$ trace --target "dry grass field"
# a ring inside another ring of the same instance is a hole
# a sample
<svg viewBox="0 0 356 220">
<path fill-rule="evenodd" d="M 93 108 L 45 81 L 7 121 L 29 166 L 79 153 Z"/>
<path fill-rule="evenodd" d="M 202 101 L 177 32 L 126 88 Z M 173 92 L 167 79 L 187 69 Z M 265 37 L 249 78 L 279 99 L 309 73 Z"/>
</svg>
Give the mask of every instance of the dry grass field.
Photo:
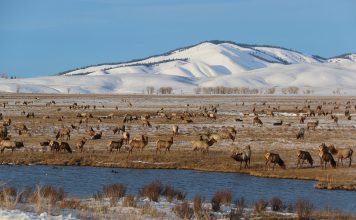
<svg viewBox="0 0 356 220">
<path fill-rule="evenodd" d="M 190 169 L 209 171 L 234 172 L 243 172 L 252 175 L 279 178 L 320 180 L 316 187 L 328 189 L 337 189 L 356 190 L 356 165 L 348 166 L 348 160 L 344 160 L 344 166 L 339 165 L 335 170 L 328 165 L 326 169 L 321 169 L 318 154 L 318 147 L 321 143 L 334 144 L 336 148 L 352 147 L 355 152 L 356 116 L 356 97 L 247 96 L 158 96 L 128 95 L 62 95 L 30 94 L 0 94 L 0 112 L 3 116 L 3 121 L 11 117 L 12 122 L 8 130 L 12 140 L 23 141 L 25 147 L 14 151 L 6 150 L 0 156 L 0 164 L 27 164 L 72 165 L 110 167 L 147 168 Z M 108 141 L 121 139 L 121 135 L 112 131 L 113 127 L 125 125 L 132 138 L 144 134 L 148 136 L 148 144 L 141 153 L 135 149 L 129 156 L 126 145 L 119 151 L 108 152 Z M 236 140 L 219 140 L 209 148 L 209 153 L 193 152 L 191 141 L 198 140 L 200 135 L 221 130 L 223 126 L 233 126 L 237 131 Z M 79 129 L 71 129 L 71 137 L 68 142 L 73 150 L 73 154 L 51 152 L 48 147 L 40 147 L 40 142 L 55 139 L 55 132 L 64 127 L 70 128 L 71 123 Z M 251 168 L 241 170 L 238 163 L 230 157 L 233 152 L 243 149 L 246 145 L 250 145 L 252 151 Z M 279 153 L 288 168 L 284 170 L 277 165 L 275 169 L 266 171 L 264 165 L 264 154 L 268 151 Z M 172 128 L 174 124 L 179 126 L 179 134 L 175 138 L 170 152 L 156 154 L 156 140 L 161 139 L 168 140 L 172 135 Z M 322 110 L 330 114 L 306 117 L 304 124 L 299 124 L 300 110 L 308 104 L 313 111 L 318 105 L 322 105 Z M 296 168 L 298 150 L 308 150 L 314 159 L 314 164 L 312 168 L 305 164 L 303 168 Z M 209 111 L 211 105 L 217 108 L 216 119 L 201 115 L 205 106 Z M 92 140 L 86 131 L 91 127 L 97 132 L 103 131 L 102 139 Z M 85 136 L 88 140 L 84 147 L 84 152 L 77 152 L 74 145 Z M 77 113 L 91 113 L 94 117 L 89 119 L 87 123 L 78 124 L 81 118 L 77 117 Z M 264 124 L 260 127 L 253 124 L 253 108 Z M 320 120 L 315 130 L 306 130 L 306 122 Z M 141 115 L 149 115 L 150 127 L 142 127 Z M 300 127 L 305 127 L 305 138 L 297 141 L 296 136 Z M 344 115 L 347 101 L 351 101 L 350 120 Z M 29 129 L 28 134 L 19 135 L 18 130 L 24 124 Z M 124 115 L 137 116 L 138 120 L 123 122 Z M 89 109 L 76 108 L 72 110 L 68 107 L 74 103 L 80 106 L 90 105 Z M 26 118 L 26 113 L 34 112 L 35 118 Z M 331 117 L 331 112 L 339 118 L 337 124 Z M 282 119 L 282 125 L 273 125 Z M 53 100 L 55 104 L 45 105 Z M 106 117 L 113 112 L 114 117 Z M 156 112 L 165 113 L 165 117 Z M 24 106 L 24 101 L 31 102 Z M 265 113 L 273 112 L 274 116 Z M 356 153 L 352 156 L 355 162 Z"/>
</svg>

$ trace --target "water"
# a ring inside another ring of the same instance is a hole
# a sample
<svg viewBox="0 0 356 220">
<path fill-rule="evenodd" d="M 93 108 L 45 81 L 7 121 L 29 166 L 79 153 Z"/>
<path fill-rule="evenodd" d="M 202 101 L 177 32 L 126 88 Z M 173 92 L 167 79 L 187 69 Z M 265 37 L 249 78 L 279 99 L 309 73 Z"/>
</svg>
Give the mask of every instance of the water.
<svg viewBox="0 0 356 220">
<path fill-rule="evenodd" d="M 351 213 L 356 213 L 356 192 L 346 191 L 334 191 L 318 190 L 313 187 L 315 182 L 311 181 L 263 178 L 234 173 L 205 172 L 185 170 L 147 169 L 129 169 L 107 168 L 84 167 L 74 166 L 10 166 L 4 165 L 0 167 L 0 181 L 20 189 L 26 186 L 32 186 L 48 184 L 58 187 L 63 187 L 67 195 L 83 198 L 91 197 L 95 192 L 101 190 L 103 185 L 111 183 L 123 183 L 127 185 L 128 193 L 137 194 L 140 187 L 157 179 L 164 184 L 170 184 L 176 188 L 187 193 L 187 198 L 191 199 L 194 195 L 199 194 L 209 201 L 215 191 L 222 190 L 231 190 L 234 199 L 244 197 L 248 203 L 261 199 L 265 199 L 269 200 L 272 196 L 277 196 L 285 202 L 295 202 L 297 198 L 303 198 L 308 199 L 319 209 L 329 207 Z M 118 173 L 112 173 L 113 170 Z"/>
</svg>

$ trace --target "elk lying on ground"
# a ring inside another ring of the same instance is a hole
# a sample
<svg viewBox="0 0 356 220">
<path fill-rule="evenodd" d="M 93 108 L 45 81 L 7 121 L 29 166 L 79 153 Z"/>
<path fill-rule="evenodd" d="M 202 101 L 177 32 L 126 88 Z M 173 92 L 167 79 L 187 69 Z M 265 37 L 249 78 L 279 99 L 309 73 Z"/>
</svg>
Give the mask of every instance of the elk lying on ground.
<svg viewBox="0 0 356 220">
<path fill-rule="evenodd" d="M 12 152 L 16 149 L 18 149 L 24 147 L 24 146 L 23 142 L 14 141 L 6 140 L 1 140 L 0 143 L 1 153 L 3 153 L 5 149 L 11 149 L 12 151 Z"/>
<path fill-rule="evenodd" d="M 86 142 L 87 141 L 85 137 L 83 137 L 76 145 L 77 152 L 78 151 L 83 152 L 83 148 Z"/>
<path fill-rule="evenodd" d="M 209 149 L 209 147 L 213 145 L 213 144 L 217 142 L 214 138 L 212 138 L 208 140 L 200 140 L 192 141 L 192 147 L 193 151 L 195 151 L 199 150 L 204 153 L 208 153 Z"/>
<path fill-rule="evenodd" d="M 141 138 L 141 140 L 134 139 L 129 141 L 129 154 L 131 154 L 134 148 L 136 148 L 140 150 L 142 152 L 144 148 L 148 143 L 148 136 L 142 135 Z"/>
<path fill-rule="evenodd" d="M 336 149 L 334 145 L 330 144 L 332 145 L 329 145 L 329 150 L 331 154 L 336 155 L 337 161 L 338 159 L 337 166 L 339 163 L 341 159 L 341 164 L 343 167 L 343 159 L 345 159 L 349 158 L 349 167 L 351 166 L 352 160 L 353 151 L 350 147 L 348 148 L 340 148 Z"/>
<path fill-rule="evenodd" d="M 314 131 L 317 126 L 318 126 L 319 122 L 318 120 L 314 122 L 308 122 L 307 125 L 307 129 L 308 131 L 311 127 Z"/>
<path fill-rule="evenodd" d="M 26 118 L 35 118 L 35 116 L 34 112 L 29 112 L 28 114 L 27 112 Z"/>
<path fill-rule="evenodd" d="M 313 160 L 310 153 L 308 151 L 304 151 L 300 150 L 297 153 L 298 160 L 297 163 L 297 168 L 300 167 L 302 167 L 305 161 L 306 159 L 312 168 L 313 165 Z"/>
<path fill-rule="evenodd" d="M 329 148 L 324 144 L 326 143 L 322 143 L 319 147 L 319 151 L 320 163 L 322 169 L 325 168 L 326 170 L 326 166 L 329 161 L 331 165 L 334 169 L 336 167 L 336 163 L 331 153 L 330 154 Z"/>
<path fill-rule="evenodd" d="M 249 144 L 248 146 L 246 146 L 244 150 L 242 152 L 238 152 L 234 153 L 231 157 L 237 161 L 238 162 L 240 162 L 240 171 L 242 167 L 242 162 L 245 162 L 245 168 L 250 168 L 251 151 L 250 146 Z"/>
<path fill-rule="evenodd" d="M 111 153 L 113 149 L 115 149 L 119 151 L 119 153 L 121 148 L 123 145 L 123 139 L 119 139 L 118 141 L 110 141 L 108 145 L 108 149 Z"/>
<path fill-rule="evenodd" d="M 270 169 L 270 164 L 273 163 L 273 165 L 272 169 L 274 170 L 275 165 L 278 164 L 282 169 L 286 169 L 286 167 L 284 161 L 280 158 L 279 154 L 270 152 L 267 152 L 265 155 L 265 167 L 267 171 L 269 167 Z"/>
<path fill-rule="evenodd" d="M 170 151 L 170 149 L 173 143 L 173 136 L 168 140 L 160 140 L 162 139 L 157 140 L 156 145 L 156 155 L 158 151 L 161 152 L 161 149 L 164 149 L 166 154 L 167 151 Z"/>
</svg>

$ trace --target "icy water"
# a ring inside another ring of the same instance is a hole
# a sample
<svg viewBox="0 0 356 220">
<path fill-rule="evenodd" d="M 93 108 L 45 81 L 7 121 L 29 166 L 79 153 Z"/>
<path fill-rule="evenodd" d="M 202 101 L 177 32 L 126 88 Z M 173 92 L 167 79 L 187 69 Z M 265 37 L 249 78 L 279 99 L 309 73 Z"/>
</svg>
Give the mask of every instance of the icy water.
<svg viewBox="0 0 356 220">
<path fill-rule="evenodd" d="M 2 165 L 0 168 L 0 179 L 1 185 L 6 184 L 20 189 L 26 186 L 32 186 L 48 184 L 58 187 L 63 187 L 66 195 L 84 198 L 90 197 L 97 191 L 101 190 L 103 185 L 114 183 L 122 183 L 127 185 L 128 193 L 137 194 L 140 187 L 155 180 L 159 180 L 164 184 L 170 184 L 180 190 L 187 192 L 187 198 L 191 199 L 194 195 L 199 194 L 209 201 L 215 191 L 222 190 L 231 190 L 234 199 L 244 197 L 246 201 L 250 203 L 262 198 L 268 200 L 274 196 L 278 196 L 285 202 L 295 202 L 297 198 L 304 198 L 308 199 L 318 208 L 332 207 L 334 209 L 339 209 L 345 212 L 356 213 L 356 192 L 346 191 L 334 191 L 318 190 L 313 187 L 314 181 L 263 178 L 234 173 L 205 172 L 184 170 L 148 169 L 129 169 L 107 168 L 84 167 L 74 166 L 14 166 Z"/>
</svg>

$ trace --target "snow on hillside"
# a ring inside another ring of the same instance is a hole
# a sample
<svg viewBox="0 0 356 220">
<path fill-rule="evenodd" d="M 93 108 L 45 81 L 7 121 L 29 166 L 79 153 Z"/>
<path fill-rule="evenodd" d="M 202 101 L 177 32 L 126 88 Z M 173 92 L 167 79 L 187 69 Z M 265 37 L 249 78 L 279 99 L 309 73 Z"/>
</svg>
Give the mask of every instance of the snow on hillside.
<svg viewBox="0 0 356 220">
<path fill-rule="evenodd" d="M 116 64 L 97 65 L 66 72 L 62 75 L 20 79 L 0 79 L 0 91 L 4 92 L 51 93 L 144 93 L 146 87 L 151 86 L 157 89 L 161 87 L 172 87 L 175 94 L 192 94 L 197 87 L 212 87 L 221 86 L 230 87 L 267 88 L 276 87 L 276 94 L 282 93 L 282 88 L 293 86 L 301 88 L 299 93 L 303 94 L 304 89 L 312 90 L 314 94 L 323 94 L 327 95 L 338 94 L 356 95 L 356 54 L 348 54 L 326 60 L 320 59 L 294 51 L 277 47 L 245 45 L 228 42 L 205 42 L 194 46 L 176 50 L 165 54 L 131 62 Z"/>
</svg>

